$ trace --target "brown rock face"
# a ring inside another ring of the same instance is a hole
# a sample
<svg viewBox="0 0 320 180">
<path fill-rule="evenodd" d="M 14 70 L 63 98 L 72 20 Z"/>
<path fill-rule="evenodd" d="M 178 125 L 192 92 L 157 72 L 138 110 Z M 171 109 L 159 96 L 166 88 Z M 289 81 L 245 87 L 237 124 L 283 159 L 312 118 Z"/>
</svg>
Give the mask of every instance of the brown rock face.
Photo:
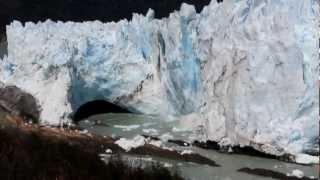
<svg viewBox="0 0 320 180">
<path fill-rule="evenodd" d="M 7 42 L 6 37 L 4 32 L 1 32 L 1 29 L 0 31 L 0 58 L 4 58 L 2 57 L 7 54 Z"/>
<path fill-rule="evenodd" d="M 40 114 L 40 107 L 38 106 L 36 101 L 34 97 L 15 86 L 5 86 L 0 84 L 0 110 L 4 110 L 13 115 L 16 115 L 22 117 L 26 120 L 32 120 L 33 122 L 37 122 L 39 118 Z"/>
</svg>

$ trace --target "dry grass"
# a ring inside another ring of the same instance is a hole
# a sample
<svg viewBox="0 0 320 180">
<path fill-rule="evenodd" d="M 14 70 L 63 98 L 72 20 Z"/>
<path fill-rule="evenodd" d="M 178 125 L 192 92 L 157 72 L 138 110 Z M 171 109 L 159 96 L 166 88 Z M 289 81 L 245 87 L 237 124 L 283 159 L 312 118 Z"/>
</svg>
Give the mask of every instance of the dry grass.
<svg viewBox="0 0 320 180">
<path fill-rule="evenodd" d="M 82 179 L 89 180 L 93 179 L 116 180 L 124 180 L 128 179 L 132 180 L 173 179 L 179 180 L 183 178 L 176 174 L 172 174 L 169 170 L 158 165 L 154 165 L 146 169 L 138 167 L 134 168 L 119 160 L 113 160 L 107 164 L 100 159 L 99 154 L 105 149 L 103 145 L 108 145 L 113 148 L 118 148 L 112 145 L 112 141 L 104 140 L 105 144 L 101 144 L 99 139 L 92 141 L 91 137 L 87 135 L 78 135 L 72 131 L 68 132 L 64 130 L 35 127 L 31 125 L 26 125 L 16 118 L 7 118 L 7 124 L 2 126 L 0 130 L 0 180 L 20 179 L 51 180 Z"/>
</svg>

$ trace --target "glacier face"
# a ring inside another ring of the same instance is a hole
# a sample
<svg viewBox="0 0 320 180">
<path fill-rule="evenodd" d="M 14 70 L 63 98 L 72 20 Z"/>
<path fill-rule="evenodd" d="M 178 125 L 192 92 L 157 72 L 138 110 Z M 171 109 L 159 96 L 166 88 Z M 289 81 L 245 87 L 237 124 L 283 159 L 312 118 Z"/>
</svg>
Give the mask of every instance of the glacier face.
<svg viewBox="0 0 320 180">
<path fill-rule="evenodd" d="M 104 99 L 124 107 L 132 111 L 148 114 L 159 114 L 165 117 L 191 114 L 198 121 L 196 129 L 203 127 L 202 138 L 218 141 L 222 144 L 233 144 L 250 145 L 261 151 L 279 155 L 285 152 L 300 153 L 311 147 L 319 135 L 319 97 L 317 83 L 318 72 L 319 4 L 314 0 L 249 0 L 237 1 L 233 0 L 220 3 L 212 2 L 198 15 L 193 6 L 183 4 L 180 11 L 172 13 L 169 18 L 155 19 L 151 9 L 146 16 L 134 14 L 131 21 L 123 20 L 118 22 L 102 23 L 98 21 L 78 23 L 68 22 L 64 23 L 48 21 L 35 24 L 14 22 L 7 27 L 8 49 L 8 56 L 0 61 L 0 81 L 9 84 L 13 84 L 34 95 L 41 107 L 41 119 L 43 123 L 57 124 L 68 121 L 71 114 L 84 103 L 99 99 Z"/>
</svg>

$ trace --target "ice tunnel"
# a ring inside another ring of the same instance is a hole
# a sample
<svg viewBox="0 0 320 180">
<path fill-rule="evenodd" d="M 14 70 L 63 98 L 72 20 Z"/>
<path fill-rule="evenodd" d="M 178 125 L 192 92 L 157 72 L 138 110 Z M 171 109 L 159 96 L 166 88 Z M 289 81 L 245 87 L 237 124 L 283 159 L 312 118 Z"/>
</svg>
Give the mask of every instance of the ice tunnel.
<svg viewBox="0 0 320 180">
<path fill-rule="evenodd" d="M 92 101 L 85 103 L 78 108 L 75 112 L 73 116 L 73 121 L 76 123 L 89 117 L 93 115 L 108 113 L 129 113 L 131 112 L 117 105 L 104 100 L 95 100 L 93 101 Z"/>
</svg>

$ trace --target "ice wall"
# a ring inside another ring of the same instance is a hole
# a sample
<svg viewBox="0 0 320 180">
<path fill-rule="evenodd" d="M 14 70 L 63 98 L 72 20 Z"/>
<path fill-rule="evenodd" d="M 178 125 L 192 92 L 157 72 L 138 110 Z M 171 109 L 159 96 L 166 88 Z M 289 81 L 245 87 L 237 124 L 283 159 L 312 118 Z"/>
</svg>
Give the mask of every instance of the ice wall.
<svg viewBox="0 0 320 180">
<path fill-rule="evenodd" d="M 317 80 L 318 69 L 319 9 L 318 1 L 312 0 L 246 0 L 240 1 L 230 0 L 219 4 L 214 1 L 199 14 L 190 6 L 184 4 L 179 12 L 172 13 L 169 18 L 158 20 L 153 18 L 154 13 L 150 10 L 146 16 L 134 15 L 132 21 L 123 20 L 119 22 L 103 23 L 98 21 L 78 23 L 69 22 L 65 23 L 48 21 L 35 24 L 14 22 L 7 27 L 8 47 L 8 55 L 0 63 L 0 80 L 8 84 L 14 84 L 32 94 L 37 98 L 42 108 L 41 119 L 43 123 L 57 124 L 68 121 L 71 114 L 83 103 L 97 99 L 104 99 L 122 106 L 132 111 L 150 114 L 160 114 L 164 116 L 179 116 L 192 113 L 198 118 L 198 125 L 195 129 L 202 127 L 204 133 L 202 138 L 219 141 L 223 144 L 235 144 L 250 145 L 259 150 L 278 155 L 288 152 L 301 152 L 313 146 L 319 134 L 319 107 Z"/>
<path fill-rule="evenodd" d="M 201 14 L 196 52 L 199 58 L 206 62 L 202 71 L 202 82 L 204 82 L 204 91 L 206 99 L 202 109 L 202 114 L 206 120 L 204 125 L 209 139 L 213 139 L 228 143 L 233 142 L 247 144 L 254 144 L 265 151 L 275 153 L 282 153 L 284 148 L 288 151 L 302 151 L 306 144 L 310 144 L 319 133 L 319 97 L 317 83 L 317 75 L 319 58 L 318 54 L 319 32 L 319 4 L 315 1 L 260 1 L 241 1 L 234 3 L 230 1 L 221 5 L 213 4 L 204 10 Z"/>
</svg>

